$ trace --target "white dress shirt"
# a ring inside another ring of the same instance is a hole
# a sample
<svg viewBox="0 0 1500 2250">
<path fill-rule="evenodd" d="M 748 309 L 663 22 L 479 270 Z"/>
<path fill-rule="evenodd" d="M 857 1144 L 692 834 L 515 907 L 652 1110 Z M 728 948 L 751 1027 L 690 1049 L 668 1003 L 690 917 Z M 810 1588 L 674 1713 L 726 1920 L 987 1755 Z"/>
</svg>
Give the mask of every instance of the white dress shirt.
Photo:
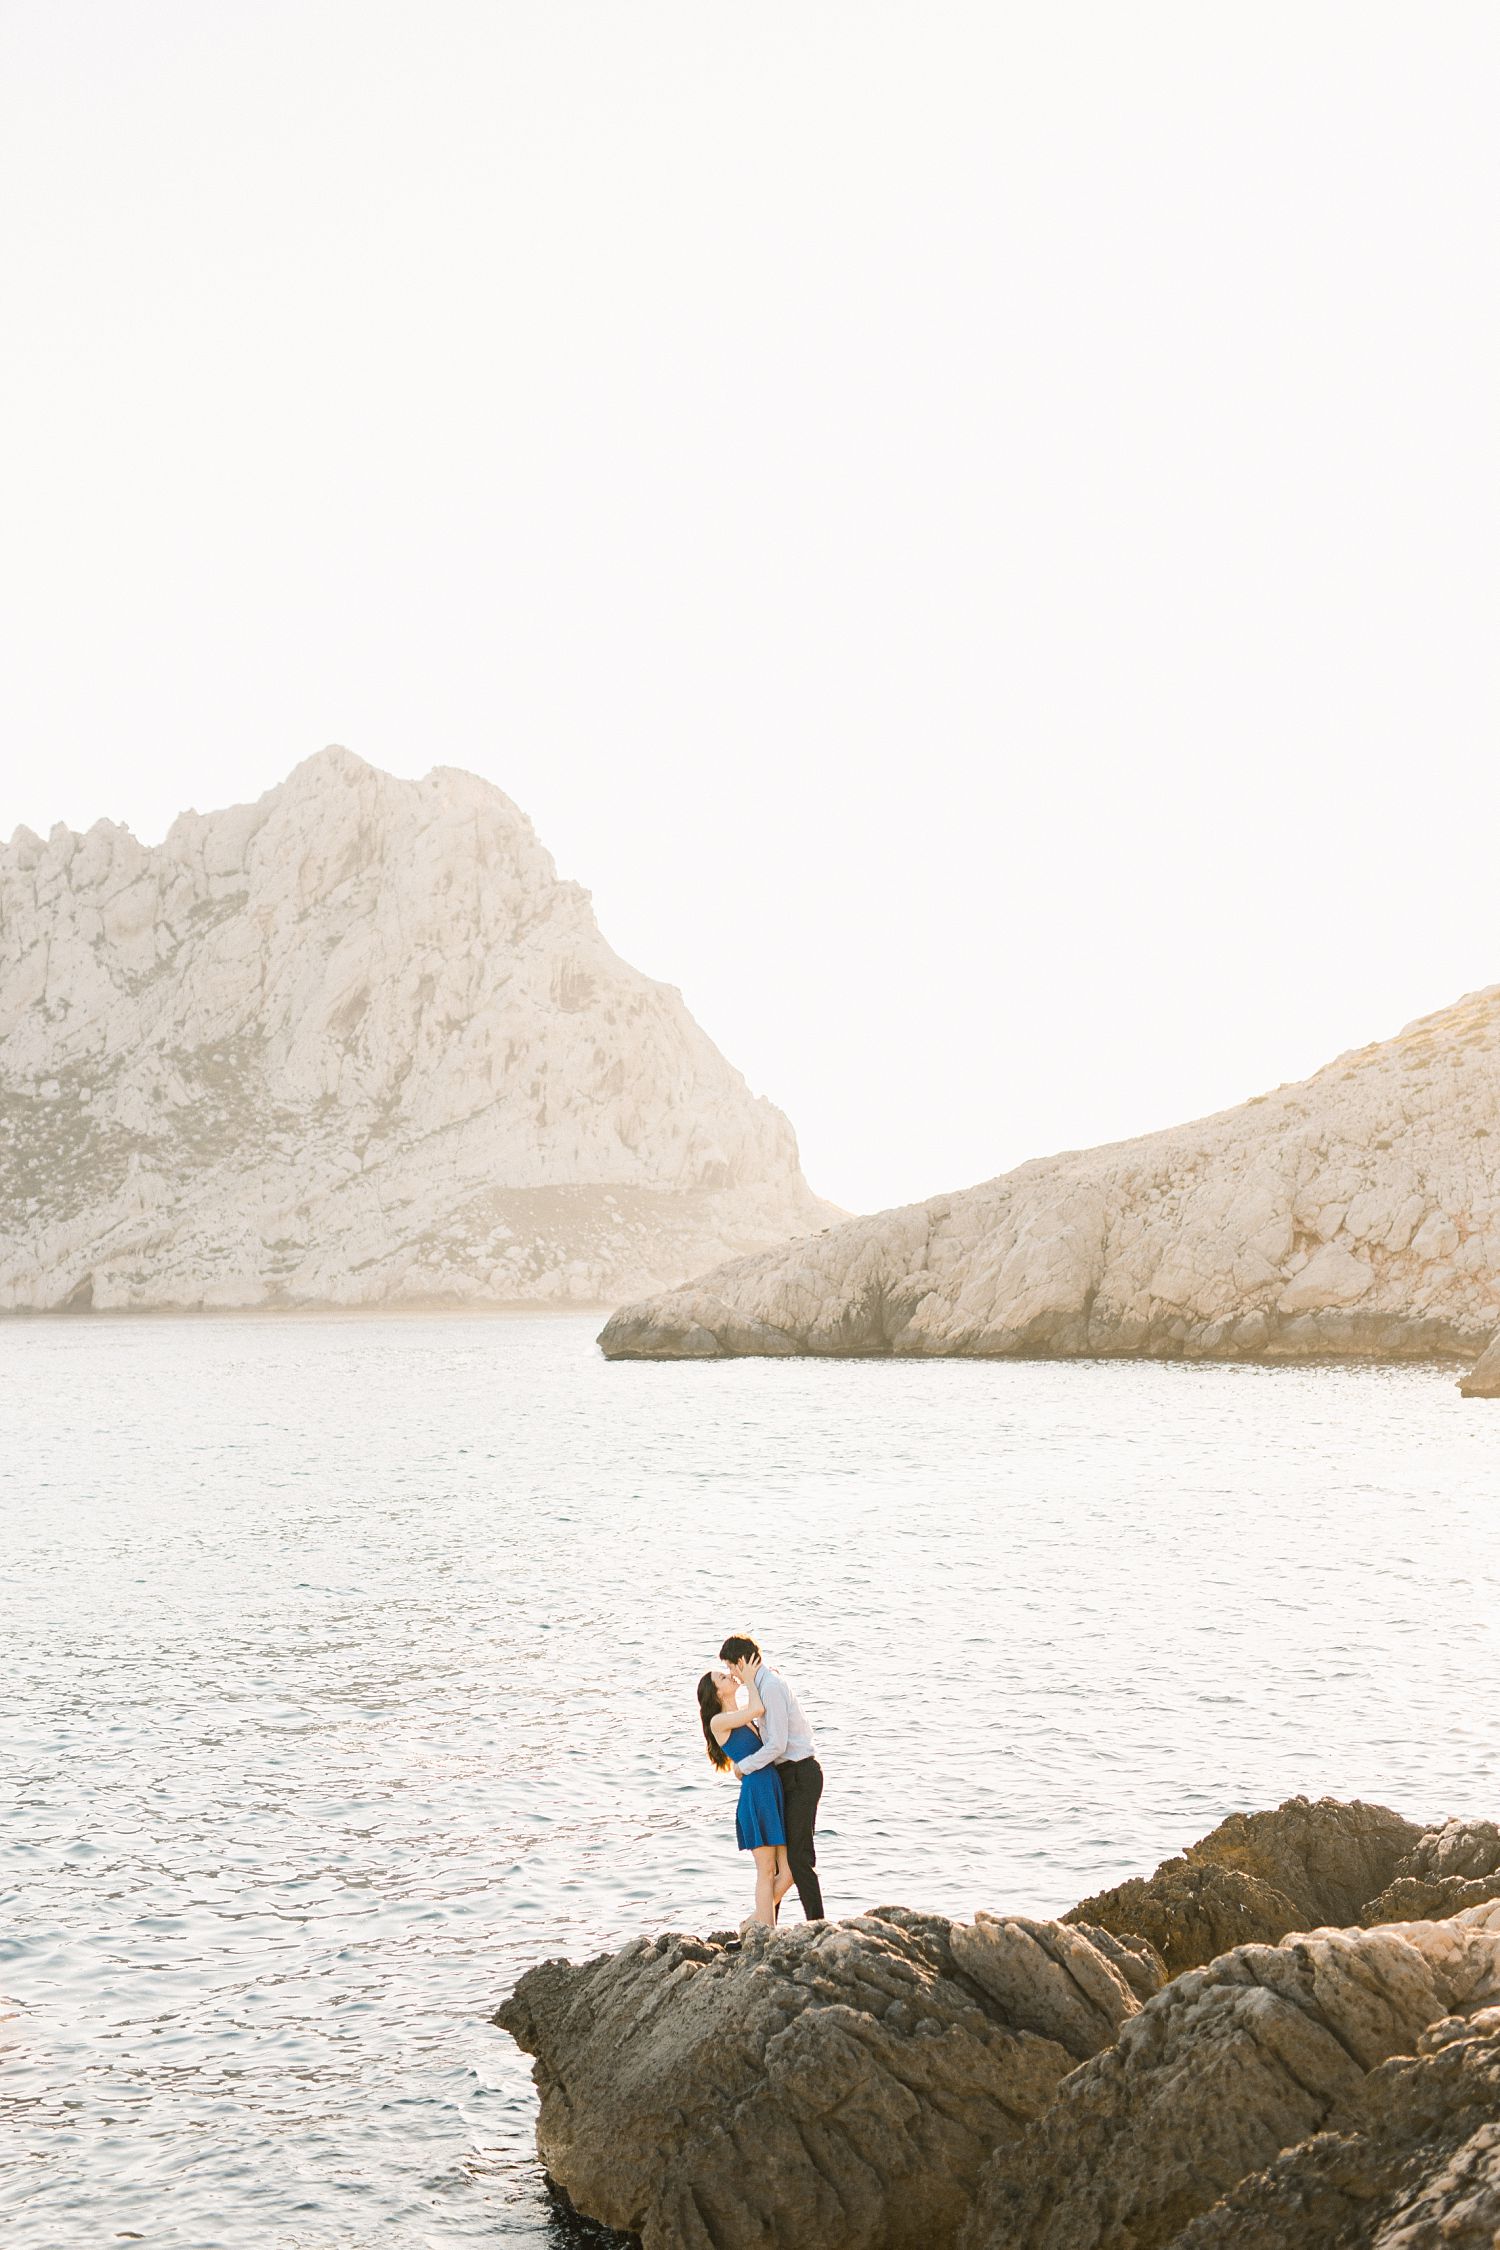
<svg viewBox="0 0 1500 2250">
<path fill-rule="evenodd" d="M 764 1716 L 761 1722 L 762 1748 L 737 1761 L 741 1775 L 767 1766 L 801 1760 L 815 1755 L 812 1732 L 795 1696 L 785 1681 L 763 1663 L 755 1675 L 755 1685 L 764 1707 Z"/>
</svg>

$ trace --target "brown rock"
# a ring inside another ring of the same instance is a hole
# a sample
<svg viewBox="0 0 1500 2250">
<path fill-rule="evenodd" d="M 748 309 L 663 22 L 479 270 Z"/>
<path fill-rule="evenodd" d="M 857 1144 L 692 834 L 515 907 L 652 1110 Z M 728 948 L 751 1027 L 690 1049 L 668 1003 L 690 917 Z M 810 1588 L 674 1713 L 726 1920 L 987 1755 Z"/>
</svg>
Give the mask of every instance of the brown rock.
<svg viewBox="0 0 1500 2250">
<path fill-rule="evenodd" d="M 1450 1921 L 1372 1930 L 1325 1930 L 1271 1947 L 1251 1944 L 1178 1978 L 1123 2026 L 1117 2043 L 1069 2076 L 1045 2116 L 996 2150 L 959 2250 L 1162 2250 L 1248 2176 L 1320 2131 L 1360 2093 L 1367 2074 L 1396 2054 L 1411 2054 L 1423 2032 L 1447 2017 L 1472 2017 L 1500 2002 L 1500 1928 Z M 1314 2232 L 1268 2238 L 1312 2244 L 1337 2239 Z"/>
<path fill-rule="evenodd" d="M 1305 2250 L 1309 2244 L 1339 2245 L 1339 2250 L 1492 2250 L 1500 2240 L 1500 2009 L 1489 2009 L 1469 2020 L 1445 2018 L 1421 2036 L 1417 2056 L 1396 2058 L 1375 2069 L 1334 2121 L 1336 2128 L 1304 2142 L 1235 2190 L 1178 2236 L 1172 2250 Z"/>
<path fill-rule="evenodd" d="M 1393 1881 L 1366 1906 L 1359 1919 L 1367 1925 L 1422 1919 L 1440 1919 L 1500 1897 L 1500 1828 L 1491 1822 L 1454 1820 L 1424 1834 L 1398 1867 Z"/>
<path fill-rule="evenodd" d="M 640 2234 L 646 2250 L 729 2250 L 815 2244 L 821 2250 L 939 2250 L 954 2239 L 990 2153 L 1039 2115 L 1074 2064 L 1104 2048 L 1162 1980 L 1150 1949 L 1070 1926 L 980 1915 L 972 1925 L 887 1907 L 845 1922 L 750 1933 L 737 1953 L 717 1941 L 667 1935 L 582 1964 L 552 1961 L 526 1975 L 495 2018 L 537 2061 L 539 2154 L 549 2171 L 585 2215 Z"/>
<path fill-rule="evenodd" d="M 1179 1858 L 1164 1861 L 1150 1878 L 1136 1878 L 1080 1903 L 1065 1919 L 1143 1937 L 1155 1948 L 1172 1974 L 1207 1962 L 1241 1944 L 1274 1943 L 1291 1931 L 1358 1921 L 1365 1901 L 1385 1886 L 1421 1836 L 1415 1826 L 1383 1806 L 1296 1797 L 1269 1812 L 1233 1815 Z"/>
</svg>

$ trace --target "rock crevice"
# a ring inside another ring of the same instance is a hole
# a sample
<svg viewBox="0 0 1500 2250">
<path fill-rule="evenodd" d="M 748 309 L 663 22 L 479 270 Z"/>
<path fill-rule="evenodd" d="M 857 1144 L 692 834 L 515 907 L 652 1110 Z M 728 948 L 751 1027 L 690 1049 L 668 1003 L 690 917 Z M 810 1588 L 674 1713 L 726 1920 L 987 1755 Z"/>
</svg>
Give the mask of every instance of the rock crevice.
<svg viewBox="0 0 1500 2250">
<path fill-rule="evenodd" d="M 823 2250 L 923 2250 L 954 2237 L 992 2151 L 1040 2114 L 1076 2063 L 1109 2043 L 1163 1976 L 1147 1948 L 1061 1926 L 984 1916 L 971 1925 L 887 1907 L 845 1922 L 748 1933 L 742 1951 L 674 1935 L 580 1965 L 550 1961 L 525 1976 L 496 2018 L 536 2060 L 541 2158 L 581 2210 L 609 2225 L 640 2234 L 648 2250 L 737 2250 L 738 2245 L 817 2242 Z"/>
<path fill-rule="evenodd" d="M 1456 1912 L 1382 1916 L 1384 1907 L 1459 1897 L 1451 1885 L 1500 1884 L 1500 1831 L 1487 1821 L 1450 1821 L 1423 1832 L 1382 1806 L 1296 1798 L 1269 1812 L 1233 1816 L 1155 1874 L 1085 1901 L 1061 1922 L 980 1913 L 969 1923 L 887 1906 L 843 1922 L 704 1939 L 667 1935 L 579 1965 L 551 1960 L 525 1975 L 496 2018 L 536 2060 L 541 2158 L 580 2210 L 661 2250 L 1098 2250 L 1295 2250 L 1315 2241 L 1371 2250 L 1492 2250 L 1500 2235 L 1500 1894 Z M 1300 1919 L 1262 1939 L 1245 1922 Z"/>
</svg>

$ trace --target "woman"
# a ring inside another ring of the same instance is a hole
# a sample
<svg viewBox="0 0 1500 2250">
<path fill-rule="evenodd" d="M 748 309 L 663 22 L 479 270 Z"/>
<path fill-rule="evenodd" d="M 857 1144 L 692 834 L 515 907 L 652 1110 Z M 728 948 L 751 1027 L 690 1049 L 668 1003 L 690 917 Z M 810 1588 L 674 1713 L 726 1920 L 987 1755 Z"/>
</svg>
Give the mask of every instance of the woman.
<svg viewBox="0 0 1500 2250">
<path fill-rule="evenodd" d="M 773 1766 L 742 1775 L 736 1818 L 736 1833 L 740 1849 L 753 1852 L 756 1876 L 754 1921 L 774 1927 L 780 1903 L 793 1883 L 787 1858 L 782 1786 Z M 700 1678 L 696 1695 L 709 1758 L 716 1769 L 727 1772 L 737 1759 L 755 1754 L 761 1739 L 756 1722 L 764 1716 L 764 1707 L 754 1686 L 748 1687 L 749 1702 L 737 1705 L 741 1682 L 728 1670 L 710 1670 Z"/>
</svg>

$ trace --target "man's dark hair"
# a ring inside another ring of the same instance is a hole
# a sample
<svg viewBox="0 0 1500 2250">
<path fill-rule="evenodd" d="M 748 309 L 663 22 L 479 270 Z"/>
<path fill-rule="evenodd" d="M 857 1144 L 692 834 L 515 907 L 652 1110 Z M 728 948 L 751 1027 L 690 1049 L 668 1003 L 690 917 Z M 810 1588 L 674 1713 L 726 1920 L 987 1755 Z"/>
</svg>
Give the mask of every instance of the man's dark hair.
<svg viewBox="0 0 1500 2250">
<path fill-rule="evenodd" d="M 733 1635 L 726 1639 L 719 1652 L 720 1658 L 725 1663 L 733 1664 L 751 1658 L 758 1663 L 763 1661 L 759 1644 L 752 1638 L 745 1635 Z"/>
</svg>

